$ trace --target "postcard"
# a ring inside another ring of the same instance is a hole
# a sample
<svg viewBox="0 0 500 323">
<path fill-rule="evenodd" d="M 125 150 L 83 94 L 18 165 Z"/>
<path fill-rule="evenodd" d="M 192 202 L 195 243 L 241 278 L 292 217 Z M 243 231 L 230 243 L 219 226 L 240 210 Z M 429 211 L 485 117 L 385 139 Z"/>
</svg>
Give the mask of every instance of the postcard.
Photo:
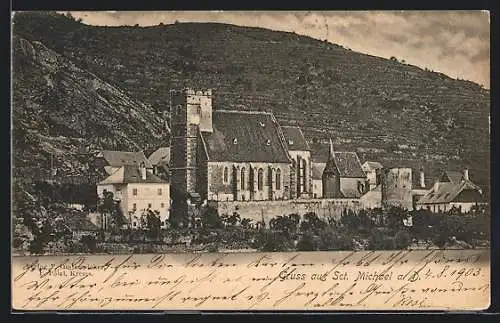
<svg viewBox="0 0 500 323">
<path fill-rule="evenodd" d="M 375 310 L 484 310 L 490 306 L 491 177 L 490 170 L 490 24 L 488 11 L 170 11 L 98 11 L 94 12 L 20 11 L 12 15 L 12 309 L 18 311 L 140 310 L 145 311 L 186 310 L 360 311 Z"/>
</svg>

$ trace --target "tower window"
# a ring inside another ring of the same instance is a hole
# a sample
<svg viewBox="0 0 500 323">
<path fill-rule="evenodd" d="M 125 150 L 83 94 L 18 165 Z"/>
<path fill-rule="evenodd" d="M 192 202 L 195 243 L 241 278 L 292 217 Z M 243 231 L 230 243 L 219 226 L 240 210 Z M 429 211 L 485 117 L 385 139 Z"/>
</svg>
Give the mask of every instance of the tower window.
<svg viewBox="0 0 500 323">
<path fill-rule="evenodd" d="M 226 185 L 228 182 L 228 168 L 229 167 L 225 166 L 223 172 L 223 181 Z"/>
<path fill-rule="evenodd" d="M 137 194 L 137 188 L 135 188 L 132 190 L 132 193 L 135 197 Z"/>
<path fill-rule="evenodd" d="M 266 141 L 266 145 L 269 146 L 270 146 L 271 142 L 268 138 Z"/>
<path fill-rule="evenodd" d="M 162 195 L 162 189 L 160 188 L 158 188 L 157 193 L 158 195 Z"/>
<path fill-rule="evenodd" d="M 277 169 L 276 174 L 276 189 L 279 190 L 281 189 L 281 170 L 279 169 Z"/>
<path fill-rule="evenodd" d="M 238 143 L 237 138 L 233 138 L 233 144 L 237 145 L 236 144 Z"/>
<path fill-rule="evenodd" d="M 258 190 L 263 190 L 263 176 L 264 178 L 263 170 L 261 167 L 258 171 Z"/>
</svg>

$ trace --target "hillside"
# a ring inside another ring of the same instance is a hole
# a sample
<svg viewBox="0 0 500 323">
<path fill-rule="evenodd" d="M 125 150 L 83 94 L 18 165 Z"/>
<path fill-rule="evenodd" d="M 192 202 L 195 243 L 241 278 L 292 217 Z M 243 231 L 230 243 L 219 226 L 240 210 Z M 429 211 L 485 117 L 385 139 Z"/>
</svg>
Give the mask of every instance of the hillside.
<svg viewBox="0 0 500 323">
<path fill-rule="evenodd" d="M 14 172 L 24 178 L 49 178 L 50 164 L 58 169 L 57 178 L 88 176 L 88 154 L 100 149 L 119 149 L 136 150 L 148 148 L 147 144 L 157 146 L 165 142 L 164 124 L 151 108 L 137 100 L 130 98 L 124 91 L 105 82 L 95 75 L 79 68 L 65 58 L 36 41 L 31 42 L 23 38 L 13 37 L 13 118 Z"/>
<path fill-rule="evenodd" d="M 217 108 L 250 109 L 272 109 L 282 124 L 297 124 L 302 127 L 308 140 L 316 142 L 317 151 L 326 153 L 326 139 L 332 136 L 337 150 L 357 150 L 362 159 L 376 159 L 388 166 L 399 165 L 417 168 L 423 164 L 434 176 L 442 167 L 457 168 L 469 165 L 473 179 L 484 185 L 489 183 L 489 128 L 490 92 L 471 82 L 452 79 L 444 75 L 395 61 L 354 52 L 337 45 L 294 34 L 261 29 L 209 23 L 184 23 L 146 27 L 105 27 L 87 26 L 63 15 L 27 12 L 15 14 L 13 32 L 29 41 L 39 41 L 71 61 L 80 68 L 99 76 L 103 82 L 124 90 L 122 94 L 141 101 L 146 104 L 122 104 L 123 110 L 110 103 L 97 106 L 87 101 L 87 109 L 81 109 L 77 103 L 70 109 L 58 112 L 84 120 L 88 116 L 79 112 L 90 109 L 97 115 L 110 116 L 101 109 L 113 109 L 116 120 L 123 120 L 130 106 L 134 106 L 140 117 L 151 118 L 153 128 L 146 132 L 133 130 L 129 122 L 114 122 L 116 129 L 110 136 L 118 146 L 122 141 L 128 147 L 154 142 L 148 135 L 161 131 L 161 121 L 150 112 L 168 109 L 169 89 L 185 86 L 212 88 L 215 94 L 214 103 Z M 87 129 L 86 135 L 91 139 L 101 127 Z M 43 111 L 48 111 L 47 104 L 40 103 Z M 93 97 L 103 98 L 93 90 Z M 77 131 L 85 131 L 83 124 Z"/>
</svg>

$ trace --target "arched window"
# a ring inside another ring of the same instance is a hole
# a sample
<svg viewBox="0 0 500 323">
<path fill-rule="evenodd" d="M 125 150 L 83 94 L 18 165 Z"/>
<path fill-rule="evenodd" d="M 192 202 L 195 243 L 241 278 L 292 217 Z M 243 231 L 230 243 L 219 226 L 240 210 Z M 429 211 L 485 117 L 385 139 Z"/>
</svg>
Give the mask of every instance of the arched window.
<svg viewBox="0 0 500 323">
<path fill-rule="evenodd" d="M 304 159 L 302 159 L 302 163 L 303 167 L 302 172 L 302 181 L 304 193 L 308 191 L 306 177 L 307 179 L 307 161 Z"/>
<path fill-rule="evenodd" d="M 223 182 L 227 184 L 228 182 L 228 168 L 229 167 L 225 166 L 223 172 Z"/>
<path fill-rule="evenodd" d="M 281 170 L 279 169 L 277 169 L 276 174 L 276 189 L 279 190 L 281 189 Z"/>
<path fill-rule="evenodd" d="M 241 190 L 244 190 L 245 188 L 245 168 L 244 166 L 241 170 Z"/>
<path fill-rule="evenodd" d="M 258 171 L 258 190 L 263 190 L 263 170 L 261 167 Z"/>
</svg>

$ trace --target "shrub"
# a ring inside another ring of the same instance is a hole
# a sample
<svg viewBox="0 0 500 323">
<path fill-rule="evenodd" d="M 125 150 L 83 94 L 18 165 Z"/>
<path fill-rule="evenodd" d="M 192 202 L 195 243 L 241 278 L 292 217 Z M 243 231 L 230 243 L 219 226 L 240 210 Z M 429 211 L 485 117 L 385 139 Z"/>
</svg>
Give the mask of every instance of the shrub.
<svg viewBox="0 0 500 323">
<path fill-rule="evenodd" d="M 374 230 L 369 238 L 368 249 L 373 250 L 394 250 L 395 246 L 394 239 L 387 234 L 387 233 L 382 230 Z"/>
<path fill-rule="evenodd" d="M 396 248 L 397 249 L 407 249 L 408 247 L 411 243 L 411 237 L 409 233 L 405 230 L 401 230 L 396 233 L 394 237 L 394 245 Z"/>
<path fill-rule="evenodd" d="M 282 234 L 277 232 L 269 231 L 261 231 L 258 236 L 254 244 L 254 248 L 256 248 L 262 251 L 269 252 L 273 252 L 286 251 L 290 249 L 292 245 L 291 241 Z"/>
<path fill-rule="evenodd" d="M 89 252 L 94 253 L 97 251 L 97 243 L 95 237 L 88 235 L 86 235 L 81 237 L 80 242 L 84 247 L 85 251 Z"/>
<path fill-rule="evenodd" d="M 320 233 L 319 250 L 329 251 L 336 250 L 353 250 L 353 235 L 349 233 L 339 233 L 330 228 L 325 230 Z"/>
<path fill-rule="evenodd" d="M 312 251 L 317 250 L 317 244 L 314 240 L 312 236 L 309 234 L 304 234 L 298 242 L 297 246 L 297 250 L 300 251 Z"/>
<path fill-rule="evenodd" d="M 209 245 L 207 250 L 208 250 L 209 253 L 215 253 L 219 251 L 219 249 L 217 245 L 216 244 L 213 244 Z"/>
</svg>

